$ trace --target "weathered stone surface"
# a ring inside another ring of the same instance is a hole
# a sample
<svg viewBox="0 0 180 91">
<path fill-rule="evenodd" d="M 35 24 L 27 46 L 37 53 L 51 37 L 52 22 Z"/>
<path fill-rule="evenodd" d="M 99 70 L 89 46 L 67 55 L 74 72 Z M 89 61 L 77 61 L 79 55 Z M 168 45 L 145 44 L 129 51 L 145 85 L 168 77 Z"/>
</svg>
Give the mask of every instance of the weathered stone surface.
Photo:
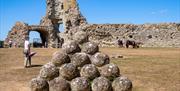
<svg viewBox="0 0 180 91">
<path fill-rule="evenodd" d="M 140 25 L 130 24 L 90 24 L 83 28 L 83 30 L 87 32 L 89 36 L 89 40 L 99 43 L 99 46 L 108 47 L 116 46 L 115 40 L 116 42 L 118 37 L 118 39 L 124 39 L 126 40 L 130 38 L 128 37 L 132 35 L 132 39 L 137 40 L 135 41 L 141 42 L 143 43 L 142 47 L 178 47 L 180 46 L 180 42 L 177 41 L 180 39 L 180 31 L 178 28 L 180 25 L 180 24 L 172 23 L 160 23 L 158 24 L 144 24 Z M 151 36 L 153 37 L 148 37 Z"/>
<path fill-rule="evenodd" d="M 92 91 L 112 91 L 112 88 L 111 83 L 107 78 L 103 77 L 99 77 L 95 79 L 94 79 L 92 83 Z"/>
<path fill-rule="evenodd" d="M 99 67 L 104 66 L 102 65 L 108 64 L 110 60 L 108 55 L 101 53 L 97 52 L 99 53 L 94 54 L 91 58 L 91 63 Z"/>
<path fill-rule="evenodd" d="M 71 91 L 70 84 L 68 83 L 69 82 L 64 79 L 60 77 L 58 77 L 54 79 L 49 82 L 50 90 L 51 91 Z"/>
<path fill-rule="evenodd" d="M 67 80 L 71 80 L 78 76 L 79 74 L 79 73 L 76 66 L 75 66 L 71 63 L 67 63 L 69 64 L 65 64 L 60 67 L 60 75 Z"/>
<path fill-rule="evenodd" d="M 107 77 L 109 80 L 113 80 L 120 75 L 120 71 L 118 67 L 119 66 L 117 66 L 114 64 L 108 64 L 106 65 L 101 68 L 100 67 L 100 72 L 101 76 Z"/>
<path fill-rule="evenodd" d="M 99 48 L 97 44 L 93 42 L 88 42 L 84 44 L 83 45 L 82 51 L 88 54 L 91 54 L 92 55 L 99 51 Z"/>
<path fill-rule="evenodd" d="M 24 37 L 25 39 L 24 35 L 29 36 L 29 32 L 34 31 L 35 31 L 39 32 L 41 36 L 42 44 L 44 47 L 47 44 L 48 47 L 57 48 L 61 47 L 62 43 L 61 38 L 63 37 L 59 36 L 58 36 L 60 32 L 59 29 L 60 26 L 58 25 L 62 24 L 64 25 L 64 29 L 65 33 L 69 33 L 66 35 L 71 36 L 71 33 L 75 33 L 71 30 L 74 30 L 75 28 L 79 30 L 78 27 L 87 24 L 86 19 L 84 18 L 79 10 L 78 3 L 77 5 L 76 0 L 46 0 L 47 8 L 45 17 L 42 18 L 39 25 L 27 25 L 25 26 L 26 28 L 23 26 L 18 26 L 19 27 L 17 30 L 17 31 L 13 28 L 12 29 L 8 35 L 6 41 L 5 40 L 5 45 L 8 45 L 9 40 L 12 40 L 17 43 L 18 46 L 23 47 Z M 28 34 L 23 34 L 21 33 L 25 32 Z M 17 27 L 17 25 L 16 23 L 15 27 Z M 17 33 L 13 34 L 15 33 L 14 32 L 19 32 Z M 19 30 L 22 29 L 24 30 Z"/>
<path fill-rule="evenodd" d="M 76 34 L 75 32 L 74 39 L 77 43 L 82 44 L 86 42 L 88 42 L 88 37 L 87 33 L 82 31 L 78 31 Z"/>
<path fill-rule="evenodd" d="M 23 47 L 23 42 L 24 44 L 25 38 L 26 38 L 28 33 L 27 28 L 28 30 L 28 24 L 21 22 L 16 22 L 14 26 L 12 27 L 11 32 L 10 30 L 7 36 L 7 38 L 6 38 L 4 43 L 5 47 L 8 46 L 10 39 L 13 43 L 13 45 L 11 46 Z"/>
<path fill-rule="evenodd" d="M 49 91 L 49 85 L 47 81 L 41 78 L 33 78 L 30 83 L 30 87 L 31 91 Z"/>
<path fill-rule="evenodd" d="M 47 10 L 46 15 L 47 13 L 46 17 L 47 16 L 51 19 L 60 19 L 64 17 L 62 17 L 63 15 L 63 0 L 46 0 L 47 6 Z"/>
<path fill-rule="evenodd" d="M 113 81 L 112 85 L 113 89 L 113 91 L 132 91 L 132 83 L 127 77 L 123 76 L 117 78 Z"/>
<path fill-rule="evenodd" d="M 57 51 L 59 52 L 56 52 L 53 56 L 51 60 L 54 65 L 58 67 L 59 67 L 63 64 L 65 63 L 69 63 L 70 61 L 70 60 L 69 56 L 65 53 L 61 52 Z"/>
<path fill-rule="evenodd" d="M 89 64 L 90 62 L 90 60 L 87 54 L 85 53 L 74 53 L 76 54 L 72 55 L 71 59 L 71 63 L 77 67 L 81 67 L 85 65 L 85 64 Z"/>
<path fill-rule="evenodd" d="M 68 41 L 62 45 L 62 48 L 63 52 L 67 53 L 68 54 L 73 54 L 77 52 L 80 52 L 81 50 L 79 46 L 76 42 L 72 41 Z"/>
<path fill-rule="evenodd" d="M 51 63 L 48 63 L 44 65 L 40 71 L 40 77 L 49 81 L 59 76 L 59 70 L 55 65 Z"/>
<path fill-rule="evenodd" d="M 88 65 L 84 65 L 81 69 L 80 74 L 82 77 L 85 77 L 91 80 L 99 76 L 99 72 L 95 65 L 91 64 L 86 64 Z"/>
<path fill-rule="evenodd" d="M 78 77 L 74 79 L 71 81 L 71 88 L 72 90 L 70 91 L 91 91 L 90 86 L 90 82 L 88 81 L 89 80 L 83 77 Z"/>
</svg>

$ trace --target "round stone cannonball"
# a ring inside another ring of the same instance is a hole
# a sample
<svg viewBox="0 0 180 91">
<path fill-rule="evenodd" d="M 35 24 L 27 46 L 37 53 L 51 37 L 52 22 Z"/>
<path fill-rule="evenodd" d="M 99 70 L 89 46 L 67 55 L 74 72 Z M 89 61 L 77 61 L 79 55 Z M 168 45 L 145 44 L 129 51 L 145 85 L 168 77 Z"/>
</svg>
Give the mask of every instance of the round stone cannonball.
<svg viewBox="0 0 180 91">
<path fill-rule="evenodd" d="M 113 91 L 132 91 L 132 86 L 133 88 L 132 83 L 127 77 L 123 76 L 122 76 L 117 78 L 113 81 L 112 85 L 113 89 Z"/>
<path fill-rule="evenodd" d="M 30 87 L 31 91 L 49 91 L 49 85 L 47 81 L 41 78 L 33 78 L 30 83 Z"/>
<path fill-rule="evenodd" d="M 108 64 L 106 65 L 102 67 L 101 67 L 99 71 L 100 71 L 101 76 L 107 77 L 109 80 L 113 80 L 120 75 L 120 71 L 117 65 L 113 64 Z"/>
<path fill-rule="evenodd" d="M 66 53 L 60 52 L 56 52 L 53 56 L 51 60 L 54 65 L 58 67 L 59 67 L 63 64 L 65 63 L 69 63 L 70 62 L 70 58 L 69 57 Z"/>
<path fill-rule="evenodd" d="M 90 84 L 87 78 L 81 77 L 80 77 L 73 79 L 71 82 L 71 91 L 91 91 L 90 86 Z"/>
<path fill-rule="evenodd" d="M 99 72 L 95 65 L 91 64 L 86 64 L 88 65 L 84 65 L 81 69 L 80 74 L 82 77 L 85 77 L 91 80 L 99 76 Z"/>
<path fill-rule="evenodd" d="M 87 54 L 85 53 L 75 53 L 75 54 L 71 56 L 71 63 L 77 67 L 81 67 L 85 65 L 85 64 L 89 64 L 90 62 L 90 60 Z"/>
<path fill-rule="evenodd" d="M 76 66 L 71 63 L 67 63 L 69 64 L 65 64 L 60 67 L 60 75 L 67 80 L 71 80 L 78 76 L 79 74 L 79 73 Z"/>
<path fill-rule="evenodd" d="M 91 63 L 99 67 L 100 67 L 106 64 L 109 64 L 110 60 L 108 55 L 101 53 L 97 52 L 99 53 L 94 54 L 91 58 Z"/>
<path fill-rule="evenodd" d="M 95 79 L 94 79 L 92 83 L 92 91 L 112 91 L 112 88 L 111 83 L 107 78 L 103 77 L 99 77 Z"/>
<path fill-rule="evenodd" d="M 74 41 L 69 41 L 65 42 L 62 46 L 62 51 L 68 54 L 73 54 L 77 52 L 80 52 L 81 50 L 78 44 Z"/>
<path fill-rule="evenodd" d="M 99 51 L 99 48 L 97 44 L 92 42 L 88 42 L 84 44 L 83 43 L 82 51 L 88 54 L 91 54 L 92 55 Z"/>
<path fill-rule="evenodd" d="M 83 31 L 80 31 L 74 34 L 74 39 L 77 43 L 82 44 L 86 42 L 88 42 L 88 37 L 87 33 Z"/>
<path fill-rule="evenodd" d="M 49 81 L 59 76 L 59 70 L 55 65 L 51 63 L 48 63 L 44 65 L 40 71 L 40 77 Z"/>
<path fill-rule="evenodd" d="M 49 82 L 50 90 L 51 91 L 72 91 L 70 89 L 70 85 L 67 80 L 66 80 L 61 77 L 58 77 L 54 79 Z"/>
</svg>

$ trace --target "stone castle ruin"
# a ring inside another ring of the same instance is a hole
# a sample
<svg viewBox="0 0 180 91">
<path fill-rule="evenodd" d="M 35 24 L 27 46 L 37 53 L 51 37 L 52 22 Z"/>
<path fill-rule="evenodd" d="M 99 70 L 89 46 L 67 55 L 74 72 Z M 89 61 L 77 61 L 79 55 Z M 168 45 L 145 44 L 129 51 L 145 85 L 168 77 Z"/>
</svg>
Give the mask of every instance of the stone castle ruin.
<svg viewBox="0 0 180 91">
<path fill-rule="evenodd" d="M 29 25 L 25 23 L 21 22 L 16 22 L 16 23 L 11 30 L 8 35 L 5 41 L 5 45 L 7 45 L 9 40 L 11 40 L 15 42 L 18 46 L 22 47 L 25 39 L 25 37 L 29 36 L 30 31 L 35 31 L 39 32 L 42 42 L 43 45 L 47 44 L 48 47 L 53 48 L 57 47 L 61 47 L 63 40 L 65 41 L 69 39 L 72 39 L 73 34 L 81 30 L 87 32 L 91 41 L 93 41 L 97 43 L 101 46 L 115 46 L 114 40 L 115 41 L 118 39 L 128 39 L 130 35 L 134 40 L 142 42 L 144 47 L 180 47 L 180 24 L 174 23 L 149 24 L 136 25 L 132 24 L 88 24 L 88 23 L 79 10 L 78 4 L 77 4 L 76 0 L 46 0 L 47 6 L 46 13 L 45 17 L 42 18 L 39 25 Z M 60 25 L 64 25 L 64 32 L 61 33 L 59 30 Z"/>
<path fill-rule="evenodd" d="M 59 43 L 61 43 L 62 38 L 65 40 L 69 39 L 72 34 L 76 31 L 80 30 L 79 28 L 87 24 L 86 19 L 84 18 L 79 10 L 78 4 L 77 4 L 76 0 L 46 0 L 47 5 L 46 16 L 42 18 L 39 25 L 29 25 L 25 23 L 20 22 L 16 22 L 15 27 L 14 25 L 12 29 L 9 33 L 8 36 L 5 41 L 5 44 L 8 44 L 8 41 L 11 40 L 17 43 L 18 46 L 23 46 L 23 43 L 26 37 L 28 37 L 30 32 L 32 31 L 36 31 L 40 33 L 40 35 L 42 42 L 43 45 L 48 44 L 48 47 L 53 47 L 51 48 L 60 47 L 56 45 Z M 64 27 L 64 33 L 60 33 L 59 29 L 60 25 L 63 25 Z"/>
</svg>

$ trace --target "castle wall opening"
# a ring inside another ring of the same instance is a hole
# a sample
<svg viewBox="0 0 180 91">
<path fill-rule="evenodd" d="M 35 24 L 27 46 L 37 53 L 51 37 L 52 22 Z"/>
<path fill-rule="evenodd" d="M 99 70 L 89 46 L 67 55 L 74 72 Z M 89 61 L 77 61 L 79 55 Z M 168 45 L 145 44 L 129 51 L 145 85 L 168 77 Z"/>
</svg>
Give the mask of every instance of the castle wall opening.
<svg viewBox="0 0 180 91">
<path fill-rule="evenodd" d="M 29 30 L 29 36 L 31 40 L 30 41 L 32 40 L 33 43 L 33 47 L 47 47 L 48 46 L 48 37 L 49 36 L 47 31 L 44 31 L 44 30 L 38 30 L 38 29 L 37 30 Z M 33 35 L 31 36 L 31 33 L 39 33 L 39 36 L 37 36 L 38 34 L 36 34 L 36 36 L 34 36 Z M 32 38 L 31 38 L 32 37 Z"/>
<path fill-rule="evenodd" d="M 59 30 L 62 34 L 64 31 L 64 25 L 63 24 L 59 24 Z"/>
</svg>

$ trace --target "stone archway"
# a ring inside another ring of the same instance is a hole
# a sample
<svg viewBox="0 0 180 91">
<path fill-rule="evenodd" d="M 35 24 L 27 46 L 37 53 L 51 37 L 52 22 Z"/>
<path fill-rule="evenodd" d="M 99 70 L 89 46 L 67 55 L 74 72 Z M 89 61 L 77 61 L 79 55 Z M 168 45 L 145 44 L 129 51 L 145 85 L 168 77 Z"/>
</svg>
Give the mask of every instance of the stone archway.
<svg viewBox="0 0 180 91">
<path fill-rule="evenodd" d="M 39 33 L 40 34 L 40 38 L 42 42 L 42 46 L 47 47 L 48 47 L 48 40 L 49 36 L 48 31 L 41 29 L 35 29 L 31 30 L 28 30 L 28 36 L 31 37 L 29 35 L 31 31 L 34 31 Z"/>
</svg>

